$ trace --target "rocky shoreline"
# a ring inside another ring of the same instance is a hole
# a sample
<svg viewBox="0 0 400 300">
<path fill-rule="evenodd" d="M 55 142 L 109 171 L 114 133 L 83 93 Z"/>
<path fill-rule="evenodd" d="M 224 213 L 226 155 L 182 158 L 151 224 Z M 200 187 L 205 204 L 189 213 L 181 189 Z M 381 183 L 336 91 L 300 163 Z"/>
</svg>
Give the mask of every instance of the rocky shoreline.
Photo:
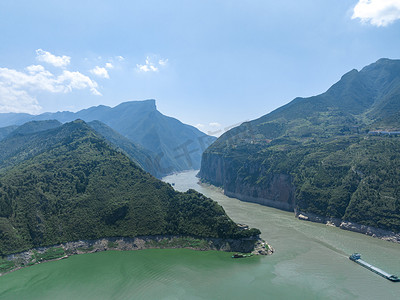
<svg viewBox="0 0 400 300">
<path fill-rule="evenodd" d="M 295 215 L 298 219 L 302 220 L 325 224 L 329 226 L 337 227 L 341 229 L 355 232 L 367 235 L 384 240 L 393 242 L 400 243 L 400 233 L 397 233 L 390 231 L 374 227 L 360 224 L 335 218 L 324 217 L 314 214 L 310 213 L 306 213 L 298 211 L 295 211 Z"/>
<path fill-rule="evenodd" d="M 126 251 L 150 249 L 184 248 L 202 251 L 215 250 L 219 251 L 232 252 L 251 253 L 255 255 L 271 255 L 275 250 L 259 237 L 239 240 L 235 239 L 207 238 L 202 238 L 187 236 L 168 236 L 160 235 L 158 236 L 145 236 L 129 238 L 127 237 L 113 237 L 94 240 L 82 240 L 44 247 L 40 247 L 28 250 L 23 252 L 7 255 L 2 258 L 0 264 L 9 264 L 10 268 L 7 270 L 0 271 L 1 276 L 25 267 L 40 263 L 64 259 L 72 255 L 112 250 L 121 251 Z"/>
<path fill-rule="evenodd" d="M 355 232 L 367 235 L 387 241 L 396 243 L 400 243 L 400 233 L 397 233 L 390 231 L 374 227 L 360 224 L 335 218 L 325 217 L 310 213 L 301 212 L 295 209 L 294 211 L 295 217 L 301 220 L 325 224 L 329 226 L 337 227 L 341 229 Z M 269 203 L 263 203 L 244 199 L 233 193 L 228 193 L 222 188 L 214 185 L 210 183 L 205 180 L 200 178 L 199 183 L 205 186 L 212 186 L 217 189 L 222 193 L 230 197 L 236 198 L 242 201 L 256 203 L 283 210 L 287 210 L 288 209 L 278 207 L 274 205 L 269 205 Z"/>
</svg>

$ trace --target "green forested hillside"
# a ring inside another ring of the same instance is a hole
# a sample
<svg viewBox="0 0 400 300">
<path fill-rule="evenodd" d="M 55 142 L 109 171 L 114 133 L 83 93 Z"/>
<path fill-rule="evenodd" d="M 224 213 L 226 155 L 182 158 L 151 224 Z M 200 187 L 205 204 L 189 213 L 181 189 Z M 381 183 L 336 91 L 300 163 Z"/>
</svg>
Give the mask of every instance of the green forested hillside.
<svg viewBox="0 0 400 300">
<path fill-rule="evenodd" d="M 400 136 L 392 133 L 400 130 L 400 60 L 382 59 L 360 71 L 354 70 L 346 74 L 324 94 L 308 98 L 297 98 L 288 104 L 256 120 L 244 124 L 225 133 L 204 152 L 200 176 L 205 180 L 223 187 L 225 192 L 262 203 L 259 199 L 268 197 L 272 206 L 279 207 L 279 201 L 284 201 L 293 210 L 342 219 L 400 232 Z M 294 192 L 282 197 L 285 191 L 281 187 L 292 186 Z"/>
<path fill-rule="evenodd" d="M 9 126 L 0 128 L 0 141 L 2 140 L 18 127 L 19 126 L 13 125 L 11 126 Z"/>
<path fill-rule="evenodd" d="M 260 234 L 257 229 L 241 231 L 217 203 L 194 191 L 183 193 L 176 192 L 172 187 L 155 178 L 140 168 L 121 152 L 115 150 L 83 121 L 75 121 L 45 132 L 36 139 L 37 145 L 47 144 L 29 158 L 22 160 L 0 175 L 0 255 L 17 252 L 35 247 L 82 239 L 94 239 L 102 237 L 171 234 L 183 234 L 202 237 L 241 237 Z M 51 144 L 46 140 L 53 138 Z"/>
<path fill-rule="evenodd" d="M 64 131 L 57 128 L 62 125 L 57 121 L 34 121 L 23 124 L 7 135 L 4 139 L 0 141 L 0 173 L 2 173 L 9 168 L 42 152 L 51 147 L 55 144 L 59 143 L 61 139 L 64 139 Z"/>
<path fill-rule="evenodd" d="M 4 131 L 4 138 L 0 140 L 0 171 L 29 158 L 45 150 L 64 136 L 50 130 L 61 126 L 61 122 L 54 120 L 45 120 L 43 121 L 31 121 L 19 126 L 12 126 L 4 128 L 0 128 L 0 134 Z M 113 147 L 122 151 L 132 160 L 148 172 L 154 176 L 159 177 L 163 175 L 160 171 L 159 160 L 157 156 L 149 150 L 142 147 L 132 142 L 100 121 L 93 121 L 89 123 L 92 128 L 109 142 Z"/>
<path fill-rule="evenodd" d="M 13 131 L 11 132 L 9 136 L 27 135 L 56 128 L 62 125 L 63 124 L 56 120 L 45 120 L 43 121 L 31 121 L 19 126 Z"/>
<path fill-rule="evenodd" d="M 44 113 L 39 115 L 33 115 L 18 113 L 0 113 L 0 127 L 23 124 L 29 121 L 34 121 L 55 119 L 61 122 L 69 122 L 77 119 L 81 119 L 87 122 L 96 121 L 101 121 L 132 142 L 141 146 L 155 154 L 157 169 L 157 176 L 161 177 L 174 172 L 191 169 L 199 169 L 202 152 L 217 138 L 209 136 L 192 126 L 185 124 L 174 118 L 163 115 L 157 110 L 155 100 L 146 100 L 144 101 L 133 101 L 121 103 L 115 107 L 110 107 L 102 105 L 82 110 L 75 113 L 71 112 Z"/>
<path fill-rule="evenodd" d="M 154 176 L 158 178 L 162 177 L 164 175 L 162 172 L 159 159 L 156 154 L 149 150 L 144 148 L 141 146 L 132 142 L 132 141 L 125 137 L 120 134 L 105 124 L 99 121 L 92 121 L 87 124 L 91 127 L 108 141 L 115 147 L 121 150 L 132 160 L 140 166 L 145 170 Z"/>
</svg>

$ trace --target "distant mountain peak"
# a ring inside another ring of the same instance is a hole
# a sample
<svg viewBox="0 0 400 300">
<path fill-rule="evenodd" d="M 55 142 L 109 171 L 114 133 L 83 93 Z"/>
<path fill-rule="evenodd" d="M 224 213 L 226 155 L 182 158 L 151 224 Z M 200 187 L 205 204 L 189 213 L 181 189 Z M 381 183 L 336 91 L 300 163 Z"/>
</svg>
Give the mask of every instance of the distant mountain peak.
<svg viewBox="0 0 400 300">
<path fill-rule="evenodd" d="M 376 64 L 386 63 L 399 62 L 400 62 L 400 60 L 398 59 L 381 58 L 379 58 L 381 59 L 377 60 Z"/>
<path fill-rule="evenodd" d="M 352 69 L 352 70 L 346 73 L 342 76 L 340 80 L 342 81 L 343 80 L 347 80 L 354 77 L 355 76 L 360 72 L 356 69 Z"/>
<path fill-rule="evenodd" d="M 375 62 L 364 67 L 360 72 L 362 73 L 366 73 L 370 72 L 374 70 L 377 70 L 389 68 L 400 68 L 400 60 L 398 59 L 381 58 Z"/>
<path fill-rule="evenodd" d="M 158 176 L 165 175 L 175 171 L 194 169 L 200 168 L 201 154 L 216 138 L 207 135 L 201 132 L 195 127 L 185 124 L 174 118 L 166 116 L 157 110 L 156 104 L 156 100 L 152 99 L 140 101 L 132 101 L 124 102 L 114 107 L 105 106 L 103 105 L 90 107 L 76 112 L 68 112 L 46 113 L 36 116 L 25 114 L 0 114 L 0 127 L 4 127 L 12 125 L 20 125 L 33 120 L 44 120 L 55 119 L 63 123 L 69 122 L 79 119 L 89 122 L 97 120 L 102 122 L 124 137 L 146 149 L 150 150 L 154 155 L 155 165 L 160 165 L 159 169 L 156 173 L 152 172 Z M 121 143 L 128 144 L 120 137 L 115 137 L 109 130 L 105 130 L 112 136 Z M 4 137 L 10 130 L 5 128 L 0 135 Z M 132 144 L 126 146 L 132 149 Z"/>
<path fill-rule="evenodd" d="M 131 107 L 136 109 L 140 107 L 140 109 L 153 110 L 157 110 L 156 104 L 156 100 L 154 99 L 147 99 L 149 100 L 134 101 L 130 101 L 124 102 L 114 107 L 115 108 L 127 107 Z"/>
</svg>

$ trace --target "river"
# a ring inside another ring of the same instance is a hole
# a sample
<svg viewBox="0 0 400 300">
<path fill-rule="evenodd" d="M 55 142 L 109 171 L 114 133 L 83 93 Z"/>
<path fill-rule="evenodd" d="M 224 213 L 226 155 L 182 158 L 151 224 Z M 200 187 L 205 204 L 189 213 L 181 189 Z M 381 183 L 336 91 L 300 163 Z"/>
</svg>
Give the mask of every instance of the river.
<svg viewBox="0 0 400 300">
<path fill-rule="evenodd" d="M 320 224 L 298 220 L 290 213 L 224 196 L 219 189 L 211 186 L 201 186 L 197 184 L 196 171 L 190 171 L 168 176 L 162 180 L 174 184 L 175 189 L 182 191 L 192 188 L 219 202 L 234 221 L 247 224 L 262 230 L 262 237 L 271 244 L 276 251 L 271 257 L 255 257 L 233 260 L 227 253 L 212 251 L 202 252 L 183 249 L 151 250 L 124 252 L 113 251 L 73 256 L 65 260 L 37 265 L 14 272 L 0 278 L 0 299 L 247 299 L 400 299 L 400 283 L 393 283 L 350 261 L 347 256 L 354 252 L 360 252 L 365 260 L 388 272 L 400 275 L 400 245 L 359 234 Z"/>
</svg>

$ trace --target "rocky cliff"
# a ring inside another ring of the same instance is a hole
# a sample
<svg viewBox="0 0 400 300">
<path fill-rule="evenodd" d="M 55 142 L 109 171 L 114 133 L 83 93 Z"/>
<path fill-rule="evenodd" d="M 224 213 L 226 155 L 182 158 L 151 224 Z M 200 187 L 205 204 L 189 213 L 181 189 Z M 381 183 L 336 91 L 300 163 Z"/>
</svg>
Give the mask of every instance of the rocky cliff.
<svg viewBox="0 0 400 300">
<path fill-rule="evenodd" d="M 376 228 L 396 233 L 400 232 L 400 134 L 399 104 L 400 94 L 400 60 L 381 59 L 359 71 L 353 70 L 349 72 L 323 94 L 306 98 L 297 98 L 272 112 L 252 121 L 246 122 L 228 131 L 221 136 L 203 153 L 201 169 L 199 175 L 202 180 L 219 186 L 224 189 L 226 195 L 282 209 L 299 211 L 329 219 L 336 219 L 365 227 Z M 353 230 L 352 226 L 343 224 L 341 227 Z"/>
<path fill-rule="evenodd" d="M 223 188 L 225 195 L 239 199 L 244 201 L 257 203 L 288 211 L 293 211 L 295 206 L 295 188 L 293 183 L 292 175 L 277 173 L 268 174 L 264 167 L 254 164 L 246 164 L 250 174 L 261 173 L 266 175 L 264 180 L 255 185 L 248 181 L 250 179 L 238 170 L 234 160 L 217 153 L 206 152 L 203 157 L 201 170 L 199 176 L 204 181 Z"/>
</svg>

